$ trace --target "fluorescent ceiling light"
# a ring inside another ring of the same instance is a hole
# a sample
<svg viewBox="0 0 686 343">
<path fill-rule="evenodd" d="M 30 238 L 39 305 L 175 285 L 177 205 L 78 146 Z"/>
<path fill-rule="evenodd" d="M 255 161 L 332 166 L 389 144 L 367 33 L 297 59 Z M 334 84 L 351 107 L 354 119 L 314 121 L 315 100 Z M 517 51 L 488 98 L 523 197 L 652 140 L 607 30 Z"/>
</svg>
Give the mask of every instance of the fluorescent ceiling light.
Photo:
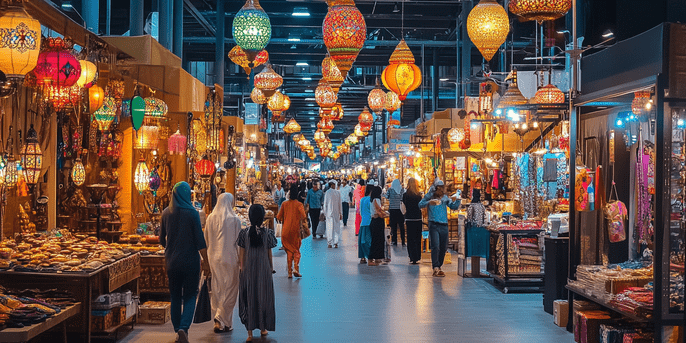
<svg viewBox="0 0 686 343">
<path fill-rule="evenodd" d="M 292 16 L 297 17 L 309 17 L 310 15 L 310 14 L 307 8 L 303 7 L 295 7 L 293 11 Z"/>
<path fill-rule="evenodd" d="M 296 66 L 307 66 L 310 65 L 306 62 L 298 62 L 297 61 Z"/>
<path fill-rule="evenodd" d="M 310 77 L 303 77 L 302 80 L 306 81 L 310 81 L 313 79 Z"/>
<path fill-rule="evenodd" d="M 449 80 L 448 78 L 441 78 L 440 81 L 445 82 Z"/>
<path fill-rule="evenodd" d="M 607 30 L 603 32 L 602 37 L 605 38 L 610 38 L 614 36 L 614 34 L 611 30 Z"/>
<path fill-rule="evenodd" d="M 303 100 L 308 101 L 316 101 L 316 99 L 314 98 L 306 98 Z"/>
<path fill-rule="evenodd" d="M 305 93 L 312 93 L 315 91 L 311 89 L 307 89 L 306 88 Z"/>
</svg>

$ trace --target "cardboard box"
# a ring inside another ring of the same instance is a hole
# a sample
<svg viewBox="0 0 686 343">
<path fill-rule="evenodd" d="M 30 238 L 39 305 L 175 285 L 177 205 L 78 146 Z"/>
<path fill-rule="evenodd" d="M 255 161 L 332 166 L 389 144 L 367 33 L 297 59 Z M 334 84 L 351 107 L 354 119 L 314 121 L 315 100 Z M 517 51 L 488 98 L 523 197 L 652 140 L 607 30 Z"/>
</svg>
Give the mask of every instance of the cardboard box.
<svg viewBox="0 0 686 343">
<path fill-rule="evenodd" d="M 127 37 L 119 36 L 104 36 L 102 39 L 133 57 L 137 63 L 156 65 L 164 65 L 176 67 L 181 67 L 181 59 L 165 48 L 153 38 L 149 35 Z"/>
<path fill-rule="evenodd" d="M 107 329 L 113 326 L 113 315 L 112 310 L 95 310 L 91 312 L 91 331 L 102 331 Z"/>
<path fill-rule="evenodd" d="M 555 300 L 553 303 L 553 316 L 554 322 L 557 326 L 562 327 L 566 327 L 568 323 L 569 308 L 569 304 L 567 300 Z"/>
<path fill-rule="evenodd" d="M 138 323 L 149 324 L 164 324 L 170 320 L 170 308 L 171 304 L 168 302 L 147 302 L 139 306 L 138 317 Z"/>
</svg>

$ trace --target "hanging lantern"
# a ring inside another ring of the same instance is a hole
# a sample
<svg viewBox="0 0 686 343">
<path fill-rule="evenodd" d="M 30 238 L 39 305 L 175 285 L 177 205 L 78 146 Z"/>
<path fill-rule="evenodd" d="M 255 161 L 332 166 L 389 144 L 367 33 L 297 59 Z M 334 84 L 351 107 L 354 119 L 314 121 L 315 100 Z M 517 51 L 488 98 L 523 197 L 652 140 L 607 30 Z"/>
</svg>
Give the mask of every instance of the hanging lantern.
<svg viewBox="0 0 686 343">
<path fill-rule="evenodd" d="M 390 90 L 396 93 L 401 101 L 405 100 L 408 94 L 420 86 L 422 81 L 421 70 L 414 64 L 415 60 L 411 51 L 403 38 L 399 43 L 389 59 L 389 65 L 382 71 L 382 80 L 385 87 Z"/>
<path fill-rule="evenodd" d="M 137 132 L 134 141 L 134 148 L 136 149 L 145 150 L 156 149 L 158 145 L 159 141 L 159 127 L 155 125 L 143 125 Z"/>
<path fill-rule="evenodd" d="M 254 86 L 262 91 L 265 97 L 269 98 L 275 93 L 276 89 L 280 87 L 283 83 L 283 78 L 272 69 L 271 65 L 267 65 L 264 69 L 254 77 Z"/>
<path fill-rule="evenodd" d="M 158 118 L 162 118 L 166 116 L 168 112 L 168 107 L 166 103 L 162 100 L 152 96 L 144 98 L 145 104 L 145 117 Z"/>
<path fill-rule="evenodd" d="M 74 85 L 70 87 L 62 87 L 58 86 L 48 85 L 44 87 L 45 91 L 45 95 L 52 105 L 54 110 L 58 112 L 68 107 L 71 107 L 80 102 L 81 98 L 81 89 L 78 85 Z"/>
<path fill-rule="evenodd" d="M 331 110 L 331 116 L 330 116 L 332 120 L 337 121 L 343 119 L 344 115 L 344 110 L 341 104 L 337 102 Z M 320 108 L 320 116 L 322 115 L 321 110 Z"/>
<path fill-rule="evenodd" d="M 478 5 L 473 8 L 470 13 L 467 20 L 467 28 L 469 37 L 487 61 L 490 61 L 499 48 L 506 40 L 510 30 L 509 23 L 509 19 L 505 9 L 494 0 L 481 0 Z"/>
<path fill-rule="evenodd" d="M 86 176 L 86 173 L 85 168 L 80 157 L 78 157 L 75 161 L 75 162 L 72 168 L 71 175 L 72 180 L 76 186 L 80 186 L 84 184 Z"/>
<path fill-rule="evenodd" d="M 207 148 L 207 134 L 201 120 L 197 119 L 193 119 L 191 126 L 191 142 L 190 144 L 191 150 L 195 150 L 198 154 L 202 156 L 206 152 Z"/>
<path fill-rule="evenodd" d="M 314 141 L 318 143 L 323 142 L 326 138 L 325 134 L 320 130 L 319 129 L 315 131 L 314 137 Z"/>
<path fill-rule="evenodd" d="M 330 115 L 331 110 L 336 104 L 338 98 L 332 87 L 328 83 L 323 77 L 319 82 L 317 87 L 315 91 L 315 99 L 317 103 L 323 111 L 325 116 Z"/>
<path fill-rule="evenodd" d="M 286 102 L 287 96 L 283 94 L 279 91 L 276 91 L 270 98 L 268 102 L 268 108 L 272 113 L 273 117 L 279 117 L 283 111 L 289 110 L 290 101 Z"/>
<path fill-rule="evenodd" d="M 518 87 L 517 74 L 517 70 L 513 68 L 512 75 L 512 82 L 505 93 L 501 98 L 497 108 L 502 109 L 510 107 L 515 107 L 521 105 L 527 104 L 528 100 L 522 94 Z"/>
<path fill-rule="evenodd" d="M 351 68 L 359 52 L 363 47 L 367 33 L 366 24 L 363 16 L 359 10 L 355 5 L 354 0 L 328 0 L 329 8 L 323 23 L 323 39 L 331 58 L 335 63 L 344 79 Z"/>
<path fill-rule="evenodd" d="M 3 186 L 5 183 L 5 178 L 7 163 L 6 159 L 1 154 L 0 156 L 0 186 Z"/>
<path fill-rule="evenodd" d="M 572 8 L 572 0 L 512 0 L 509 4 L 509 8 L 510 12 L 520 17 L 526 21 L 537 20 L 540 24 L 544 21 L 550 21 L 555 20 L 565 15 Z"/>
<path fill-rule="evenodd" d="M 402 106 L 402 103 L 396 93 L 392 91 L 390 91 L 386 93 L 386 98 L 384 103 L 385 107 L 386 110 L 391 114 L 393 113 Z"/>
<path fill-rule="evenodd" d="M 206 157 L 208 156 L 204 156 L 200 161 L 196 162 L 195 166 L 195 170 L 200 176 L 202 178 L 206 180 L 210 178 L 213 174 L 215 170 L 215 164 Z"/>
<path fill-rule="evenodd" d="M 557 104 L 561 104 L 565 103 L 565 95 L 562 91 L 552 84 L 548 84 L 537 91 L 532 102 L 538 104 L 546 105 Z"/>
<path fill-rule="evenodd" d="M 334 127 L 332 120 L 328 117 L 323 117 L 319 122 L 317 126 L 319 129 L 327 135 L 332 131 L 333 131 Z"/>
<path fill-rule="evenodd" d="M 169 137 L 168 142 L 168 151 L 170 155 L 179 154 L 177 155 L 182 155 L 186 153 L 187 137 L 181 134 L 178 128 L 177 131 Z"/>
<path fill-rule="evenodd" d="M 338 68 L 335 62 L 328 55 L 322 62 L 322 78 L 327 81 L 334 91 L 337 95 L 345 79 Z"/>
<path fill-rule="evenodd" d="M 62 40 L 55 39 L 55 44 L 51 46 L 50 50 L 41 52 L 38 58 L 38 62 L 34 72 L 37 78 L 38 85 L 48 85 L 65 87 L 69 87 L 75 84 L 79 78 L 81 73 L 81 67 L 79 62 L 68 49 L 66 43 L 58 43 Z"/>
<path fill-rule="evenodd" d="M 98 110 L 94 112 L 94 118 L 98 125 L 100 131 L 105 131 L 109 130 L 110 126 L 114 120 L 116 116 L 116 109 L 117 107 L 115 99 L 112 97 L 105 97 L 104 103 Z"/>
<path fill-rule="evenodd" d="M 2 32 L 0 43 L 0 70 L 2 70 L 10 81 L 19 82 L 23 80 L 25 75 L 30 72 L 36 67 L 41 46 L 41 23 L 27 14 L 23 7 L 14 3 L 10 3 L 4 10 L 4 14 L 0 18 L 0 32 Z"/>
<path fill-rule="evenodd" d="M 77 86 L 84 88 L 88 88 L 92 87 L 97 79 L 98 75 L 98 71 L 96 65 L 90 61 L 84 60 L 79 60 L 79 64 L 81 68 L 81 73 L 79 77 L 76 82 Z"/>
<path fill-rule="evenodd" d="M 381 115 L 385 107 L 386 98 L 386 94 L 381 88 L 377 78 L 376 86 L 368 95 L 368 103 L 369 107 L 376 115 Z"/>
<path fill-rule="evenodd" d="M 38 135 L 32 124 L 27 132 L 25 144 L 21 147 L 20 156 L 23 175 L 27 184 L 34 185 L 38 183 L 41 172 L 42 164 L 42 152 L 38 138 Z"/>
<path fill-rule="evenodd" d="M 161 178 L 157 170 L 157 168 L 154 168 L 150 174 L 149 177 L 149 184 L 148 188 L 153 192 L 155 192 L 160 188 L 161 184 Z"/>
<path fill-rule="evenodd" d="M 651 92 L 649 91 L 640 91 L 635 93 L 635 98 L 633 99 L 631 109 L 632 109 L 632 113 L 636 115 L 640 115 L 650 108 Z"/>
<path fill-rule="evenodd" d="M 105 97 L 103 89 L 97 85 L 93 85 L 88 91 L 89 95 L 89 112 L 92 113 L 96 112 L 103 104 Z"/>
<path fill-rule="evenodd" d="M 354 145 L 358 143 L 359 142 L 358 137 L 355 133 L 351 133 L 346 139 L 346 143 L 348 143 L 348 145 Z"/>
<path fill-rule="evenodd" d="M 354 133 L 357 137 L 361 138 L 366 136 L 368 134 L 366 130 L 365 132 L 360 125 L 361 124 L 357 124 L 354 129 Z"/>
<path fill-rule="evenodd" d="M 388 121 L 387 124 L 388 127 L 396 127 L 401 125 L 400 121 L 396 119 L 392 119 Z"/>
<path fill-rule="evenodd" d="M 246 53 L 239 45 L 233 47 L 229 52 L 228 56 L 232 62 L 242 67 L 246 73 L 246 74 L 250 74 L 252 69 Z M 265 50 L 261 50 L 257 55 L 252 63 L 253 67 L 256 67 L 263 64 L 269 60 L 269 53 Z"/>
<path fill-rule="evenodd" d="M 19 180 L 19 163 L 15 160 L 13 155 L 10 154 L 7 163 L 5 167 L 5 186 L 9 188 L 15 187 Z"/>
<path fill-rule="evenodd" d="M 493 81 L 484 82 L 480 83 L 479 102 L 479 114 L 485 115 L 493 111 L 493 93 L 497 91 L 498 87 Z"/>
<path fill-rule="evenodd" d="M 306 147 L 311 145 L 311 142 L 308 140 L 305 139 L 298 141 L 298 145 L 302 148 Z"/>
<path fill-rule="evenodd" d="M 296 134 L 292 136 L 292 140 L 296 143 L 298 143 L 303 140 L 305 139 L 304 135 L 300 133 L 296 133 Z"/>
<path fill-rule="evenodd" d="M 358 121 L 360 126 L 362 130 L 366 131 L 371 130 L 371 128 L 374 122 L 374 118 L 372 114 L 370 113 L 368 108 L 365 106 L 364 110 L 362 111 L 358 117 Z"/>
<path fill-rule="evenodd" d="M 147 165 L 144 159 L 141 159 L 138 163 L 135 170 L 134 177 L 134 184 L 136 188 L 139 192 L 139 194 L 144 194 L 142 193 L 149 190 L 150 178 L 150 173 Z"/>
<path fill-rule="evenodd" d="M 267 97 L 264 94 L 259 88 L 256 87 L 255 86 L 251 92 L 250 98 L 254 103 L 262 105 L 267 103 L 268 101 Z"/>
<path fill-rule="evenodd" d="M 292 134 L 298 132 L 300 132 L 301 128 L 301 126 L 294 120 L 296 119 L 292 119 L 284 126 L 283 130 L 288 134 Z"/>
<path fill-rule="evenodd" d="M 458 128 L 453 128 L 448 131 L 448 141 L 449 141 L 451 145 L 457 144 L 463 140 L 465 139 L 465 133 L 464 129 Z"/>
<path fill-rule="evenodd" d="M 267 14 L 260 5 L 258 0 L 247 0 L 243 7 L 240 9 L 234 18 L 232 26 L 233 36 L 238 46 L 242 48 L 246 54 L 248 61 L 252 62 L 260 51 L 266 47 L 271 37 L 272 31 L 270 20 Z"/>
</svg>

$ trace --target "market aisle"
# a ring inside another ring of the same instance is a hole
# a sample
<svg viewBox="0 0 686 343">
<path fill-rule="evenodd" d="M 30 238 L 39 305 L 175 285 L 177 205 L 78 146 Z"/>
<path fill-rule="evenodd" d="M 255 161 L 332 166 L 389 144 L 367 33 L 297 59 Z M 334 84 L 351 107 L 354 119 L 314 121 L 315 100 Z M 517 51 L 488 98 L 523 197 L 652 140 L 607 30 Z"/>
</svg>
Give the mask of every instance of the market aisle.
<svg viewBox="0 0 686 343">
<path fill-rule="evenodd" d="M 278 273 L 274 275 L 277 315 L 277 330 L 262 340 L 257 330 L 254 342 L 517 342 L 573 342 L 573 336 L 553 324 L 552 316 L 544 312 L 541 294 L 502 294 L 484 280 L 464 279 L 457 276 L 455 264 L 445 266 L 446 278 L 432 278 L 430 264 L 410 265 L 404 247 L 394 247 L 392 264 L 373 267 L 359 264 L 353 226 L 344 228 L 341 249 L 327 249 L 326 239 L 307 239 L 303 242 L 301 266 L 302 279 L 287 279 L 285 269 L 285 255 L 283 251 L 274 250 L 275 266 Z M 247 335 L 235 311 L 234 318 L 234 332 L 216 335 L 212 330 L 212 323 L 194 324 L 190 331 L 191 342 L 244 342 Z M 121 341 L 134 343 L 174 342 L 171 323 L 160 326 L 139 325 Z"/>
</svg>

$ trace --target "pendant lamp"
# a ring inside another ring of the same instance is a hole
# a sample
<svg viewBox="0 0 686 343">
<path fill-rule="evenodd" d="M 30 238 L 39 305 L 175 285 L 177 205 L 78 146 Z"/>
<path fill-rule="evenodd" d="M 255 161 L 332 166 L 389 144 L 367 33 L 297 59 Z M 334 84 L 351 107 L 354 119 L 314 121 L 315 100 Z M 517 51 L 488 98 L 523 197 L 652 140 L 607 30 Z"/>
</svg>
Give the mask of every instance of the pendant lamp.
<svg viewBox="0 0 686 343">
<path fill-rule="evenodd" d="M 262 91 L 265 96 L 269 98 L 275 93 L 276 89 L 280 87 L 283 83 L 283 78 L 272 69 L 271 65 L 268 64 L 263 70 L 254 77 L 254 86 Z"/>
<path fill-rule="evenodd" d="M 533 100 L 533 103 L 544 105 L 561 104 L 565 103 L 565 95 L 562 91 L 552 84 L 548 84 L 537 91 Z"/>
<path fill-rule="evenodd" d="M 35 68 L 37 64 L 41 46 L 41 23 L 26 13 L 20 2 L 12 2 L 4 9 L 4 13 L 0 19 L 0 32 L 2 32 L 2 40 L 0 40 L 0 68 L 6 75 L 9 80 L 17 83 L 22 81 L 27 73 L 31 72 Z"/>
<path fill-rule="evenodd" d="M 88 88 L 92 87 L 97 79 L 98 75 L 98 71 L 96 65 L 90 61 L 84 60 L 78 60 L 81 68 L 81 73 L 79 77 L 76 82 L 77 86 L 84 88 Z"/>
<path fill-rule="evenodd" d="M 186 153 L 187 137 L 181 134 L 179 129 L 177 127 L 177 131 L 169 137 L 168 142 L 168 151 L 170 155 L 182 155 Z"/>
<path fill-rule="evenodd" d="M 196 172 L 198 173 L 200 177 L 206 180 L 208 180 L 213 174 L 215 170 L 215 164 L 210 161 L 207 156 L 204 156 L 200 161 L 196 162 L 195 167 Z"/>
<path fill-rule="evenodd" d="M 393 113 L 402 106 L 402 103 L 396 93 L 392 91 L 390 91 L 386 93 L 386 99 L 384 103 L 385 107 L 386 110 L 391 114 Z"/>
<path fill-rule="evenodd" d="M 506 40 L 510 30 L 509 23 L 509 19 L 506 10 L 494 0 L 481 0 L 478 5 L 473 8 L 468 17 L 467 22 L 467 28 L 469 37 L 487 61 L 490 61 L 499 48 Z"/>
<path fill-rule="evenodd" d="M 96 112 L 103 104 L 105 97 L 103 89 L 97 85 L 93 85 L 88 91 L 89 95 L 89 112 L 92 113 Z"/>
<path fill-rule="evenodd" d="M 46 51 L 40 53 L 38 57 L 38 62 L 34 71 L 39 85 L 47 85 L 65 87 L 70 87 L 76 83 L 81 74 L 81 65 L 74 55 L 70 52 L 71 46 L 60 38 L 48 38 L 48 47 Z"/>
<path fill-rule="evenodd" d="M 336 64 L 327 53 L 327 57 L 322 61 L 322 78 L 326 80 L 332 88 L 337 95 L 340 89 L 345 79 Z"/>
<path fill-rule="evenodd" d="M 141 159 L 138 163 L 135 170 L 134 177 L 134 184 L 136 188 L 139 192 L 139 194 L 144 194 L 142 193 L 149 190 L 150 178 L 150 173 L 147 165 L 144 159 Z"/>
<path fill-rule="evenodd" d="M 116 100 L 112 97 L 106 97 L 102 105 L 99 109 L 94 112 L 94 118 L 98 125 L 99 131 L 108 131 L 110 127 L 116 116 L 116 107 L 117 109 Z"/>
<path fill-rule="evenodd" d="M 358 121 L 360 126 L 363 131 L 367 131 L 371 130 L 371 128 L 374 122 L 374 118 L 372 114 L 370 113 L 368 108 L 365 106 L 364 110 L 362 111 L 358 117 Z"/>
<path fill-rule="evenodd" d="M 420 69 L 414 64 L 415 60 L 411 51 L 403 38 L 399 43 L 389 59 L 389 64 L 384 70 L 382 74 L 382 80 L 385 87 L 390 90 L 396 93 L 401 101 L 404 101 L 409 93 L 416 89 L 421 85 L 422 77 Z"/>
<path fill-rule="evenodd" d="M 243 7 L 240 9 L 234 18 L 232 26 L 233 36 L 237 44 L 245 51 L 248 61 L 253 62 L 260 51 L 266 47 L 271 37 L 272 31 L 270 20 L 267 14 L 260 5 L 258 0 L 247 0 Z"/>
<path fill-rule="evenodd" d="M 257 55 L 252 63 L 252 67 L 247 55 L 241 47 L 237 45 L 233 47 L 230 51 L 228 55 L 231 61 L 240 66 L 241 66 L 248 75 L 250 74 L 253 68 L 263 64 L 267 62 L 269 58 L 269 53 L 265 50 L 260 51 Z"/>
<path fill-rule="evenodd" d="M 268 101 L 267 97 L 264 94 L 260 89 L 255 87 L 251 92 L 250 98 L 254 103 L 262 105 L 267 103 Z"/>
<path fill-rule="evenodd" d="M 544 21 L 550 21 L 555 20 L 565 15 L 572 8 L 572 0 L 510 0 L 509 7 L 510 12 L 518 16 L 526 21 L 537 20 L 540 24 Z"/>
<path fill-rule="evenodd" d="M 38 138 L 38 135 L 32 124 L 27 132 L 25 144 L 21 148 L 20 155 L 22 171 L 25 180 L 28 185 L 34 185 L 38 183 L 42 167 L 42 152 Z"/>
<path fill-rule="evenodd" d="M 80 186 L 84 184 L 86 176 L 86 173 L 85 168 L 80 157 L 78 157 L 75 161 L 75 162 L 72 168 L 71 174 L 72 180 L 76 186 Z"/>
<path fill-rule="evenodd" d="M 145 104 L 145 117 L 152 118 L 163 118 L 167 116 L 168 110 L 168 105 L 162 100 L 152 96 L 144 98 Z"/>
<path fill-rule="evenodd" d="M 381 115 L 385 107 L 386 98 L 386 94 L 381 88 L 377 77 L 376 83 L 376 87 L 369 92 L 368 97 L 368 103 L 369 107 L 376 115 Z"/>
<path fill-rule="evenodd" d="M 337 121 L 343 119 L 344 115 L 344 110 L 341 104 L 337 102 L 331 110 L 331 119 L 335 121 Z"/>
<path fill-rule="evenodd" d="M 301 126 L 294 120 L 296 119 L 292 119 L 284 126 L 283 130 L 288 134 L 293 134 L 297 132 L 300 132 L 301 128 Z"/>
<path fill-rule="evenodd" d="M 335 63 L 339 70 L 343 78 L 345 78 L 359 52 L 363 47 L 367 33 L 366 24 L 363 16 L 359 10 L 355 5 L 354 0 L 328 0 L 329 9 L 324 19 L 323 26 L 323 39 L 331 58 Z"/>
<path fill-rule="evenodd" d="M 519 105 L 523 105 L 528 103 L 528 99 L 524 97 L 518 87 L 517 74 L 517 70 L 513 68 L 512 75 L 512 82 L 505 93 L 501 98 L 497 108 L 501 109 L 510 107 L 514 107 Z"/>
<path fill-rule="evenodd" d="M 268 102 L 268 107 L 274 117 L 280 117 L 283 111 L 288 110 L 290 105 L 290 100 L 286 101 L 287 96 L 283 94 L 279 91 L 276 91 L 270 98 Z"/>
<path fill-rule="evenodd" d="M 331 114 L 331 110 L 336 104 L 338 98 L 332 87 L 328 83 L 323 77 L 319 82 L 318 86 L 315 90 L 315 99 L 317 103 L 320 107 L 323 112 L 323 115 L 327 116 Z"/>
</svg>

